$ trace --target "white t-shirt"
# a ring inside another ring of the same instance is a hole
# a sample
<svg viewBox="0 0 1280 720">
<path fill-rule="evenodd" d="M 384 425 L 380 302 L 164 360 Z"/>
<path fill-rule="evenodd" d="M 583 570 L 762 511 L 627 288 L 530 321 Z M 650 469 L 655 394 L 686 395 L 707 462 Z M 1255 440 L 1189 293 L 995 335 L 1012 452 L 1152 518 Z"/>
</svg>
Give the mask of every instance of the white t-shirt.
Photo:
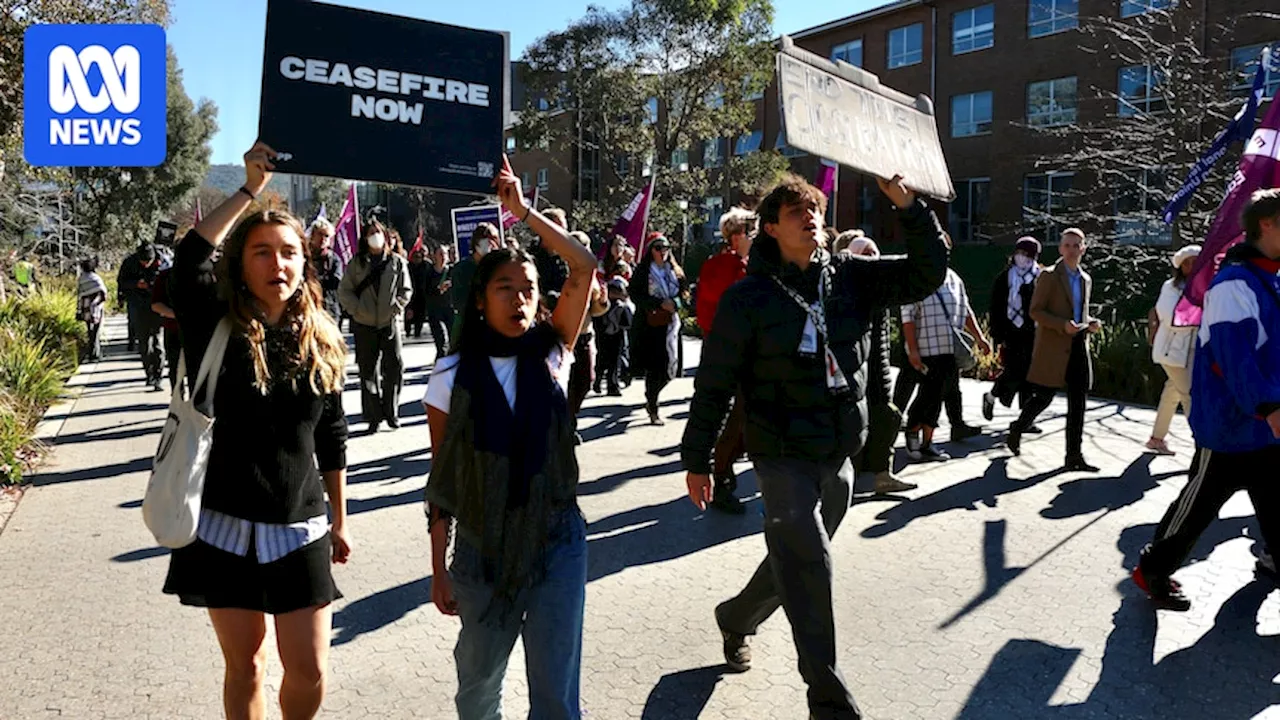
<svg viewBox="0 0 1280 720">
<path fill-rule="evenodd" d="M 440 359 L 433 369 L 423 401 L 425 406 L 432 407 L 447 414 L 450 410 L 452 394 L 460 356 L 453 354 Z M 490 357 L 491 365 L 513 411 L 516 403 L 516 379 L 517 359 L 513 357 Z M 566 395 L 573 361 L 572 354 L 565 355 L 561 346 L 555 346 L 548 355 L 547 363 L 552 376 Z"/>
</svg>

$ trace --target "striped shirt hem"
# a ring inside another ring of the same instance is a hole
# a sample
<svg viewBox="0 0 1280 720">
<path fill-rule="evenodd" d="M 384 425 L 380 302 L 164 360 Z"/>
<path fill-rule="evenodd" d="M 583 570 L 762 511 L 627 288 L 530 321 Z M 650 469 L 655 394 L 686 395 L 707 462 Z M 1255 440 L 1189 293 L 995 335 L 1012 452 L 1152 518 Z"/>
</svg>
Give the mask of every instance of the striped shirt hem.
<svg viewBox="0 0 1280 720">
<path fill-rule="evenodd" d="M 251 540 L 255 540 L 255 554 L 258 564 L 269 564 L 324 537 L 329 531 L 328 516 L 320 515 L 304 521 L 286 524 L 256 523 L 207 509 L 202 509 L 196 534 L 200 540 L 218 549 L 243 557 L 247 556 Z"/>
</svg>

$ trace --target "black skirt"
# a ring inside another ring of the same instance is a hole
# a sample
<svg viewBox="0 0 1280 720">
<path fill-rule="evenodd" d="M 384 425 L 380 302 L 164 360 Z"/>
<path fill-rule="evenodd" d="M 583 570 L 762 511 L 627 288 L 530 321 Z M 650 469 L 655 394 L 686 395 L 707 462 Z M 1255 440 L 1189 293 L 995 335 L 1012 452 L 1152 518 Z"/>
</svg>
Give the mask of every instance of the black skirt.
<svg viewBox="0 0 1280 720">
<path fill-rule="evenodd" d="M 163 592 L 178 596 L 183 605 L 219 609 L 243 609 L 278 615 L 306 608 L 326 605 L 343 597 L 334 582 L 331 570 L 331 537 L 327 535 L 271 563 L 259 564 L 256 559 L 256 551 L 252 539 L 245 557 L 221 550 L 198 539 L 190 545 L 173 551 Z"/>
</svg>

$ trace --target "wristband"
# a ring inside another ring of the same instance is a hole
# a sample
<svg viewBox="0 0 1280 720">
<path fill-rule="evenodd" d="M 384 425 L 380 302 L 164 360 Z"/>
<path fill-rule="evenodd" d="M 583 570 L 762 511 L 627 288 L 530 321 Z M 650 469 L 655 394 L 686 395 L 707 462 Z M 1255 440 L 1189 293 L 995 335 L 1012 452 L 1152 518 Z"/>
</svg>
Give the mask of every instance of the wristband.
<svg viewBox="0 0 1280 720">
<path fill-rule="evenodd" d="M 249 191 L 245 186 L 241 186 L 238 190 L 238 192 L 242 193 L 252 200 L 256 200 L 256 195 Z"/>
<path fill-rule="evenodd" d="M 527 207 L 525 215 L 521 219 L 521 223 L 527 222 L 527 219 L 531 213 L 533 209 L 532 205 Z"/>
</svg>

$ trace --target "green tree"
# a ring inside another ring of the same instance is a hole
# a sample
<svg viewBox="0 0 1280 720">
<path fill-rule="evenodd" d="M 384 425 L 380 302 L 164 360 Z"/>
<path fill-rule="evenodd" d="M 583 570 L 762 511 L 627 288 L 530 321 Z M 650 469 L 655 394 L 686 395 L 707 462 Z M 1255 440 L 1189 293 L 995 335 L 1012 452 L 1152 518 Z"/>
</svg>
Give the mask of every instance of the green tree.
<svg viewBox="0 0 1280 720">
<path fill-rule="evenodd" d="M 672 233 L 687 213 L 691 224 L 705 220 L 700 201 L 705 196 L 752 189 L 773 181 L 787 166 L 787 160 L 774 151 L 755 152 L 714 168 L 678 165 L 686 153 L 696 159 L 707 139 L 728 146 L 753 123 L 756 111 L 754 96 L 765 89 L 772 75 L 774 51 L 771 41 L 773 9 L 770 0 L 633 0 L 629 6 L 613 12 L 594 7 L 565 30 L 542 37 L 526 51 L 525 79 L 529 101 L 515 129 L 521 145 L 545 147 L 559 155 L 574 148 L 576 167 L 599 165 L 603 179 L 616 178 L 619 182 L 600 182 L 597 194 L 587 192 L 583 173 L 577 173 L 584 187 L 577 200 L 592 203 L 574 212 L 579 222 L 615 217 L 652 171 L 657 173 L 652 223 Z M 688 211 L 678 209 L 677 201 L 688 202 Z"/>
<path fill-rule="evenodd" d="M 322 205 L 325 207 L 326 215 L 330 221 L 336 221 L 347 195 L 349 183 L 342 179 L 327 177 L 317 176 L 312 178 L 312 191 L 309 205 L 301 215 L 306 219 L 314 218 Z"/>
<path fill-rule="evenodd" d="M 167 55 L 168 78 L 167 91 L 167 153 L 165 161 L 159 166 L 140 168 L 94 167 L 72 168 L 71 177 L 83 200 L 81 211 L 91 244 L 99 251 L 115 251 L 130 247 L 153 236 L 156 223 L 171 211 L 180 208 L 200 186 L 208 170 L 211 151 L 208 143 L 217 129 L 216 108 L 210 100 L 202 99 L 198 106 L 186 94 L 175 55 L 169 47 Z"/>
</svg>

